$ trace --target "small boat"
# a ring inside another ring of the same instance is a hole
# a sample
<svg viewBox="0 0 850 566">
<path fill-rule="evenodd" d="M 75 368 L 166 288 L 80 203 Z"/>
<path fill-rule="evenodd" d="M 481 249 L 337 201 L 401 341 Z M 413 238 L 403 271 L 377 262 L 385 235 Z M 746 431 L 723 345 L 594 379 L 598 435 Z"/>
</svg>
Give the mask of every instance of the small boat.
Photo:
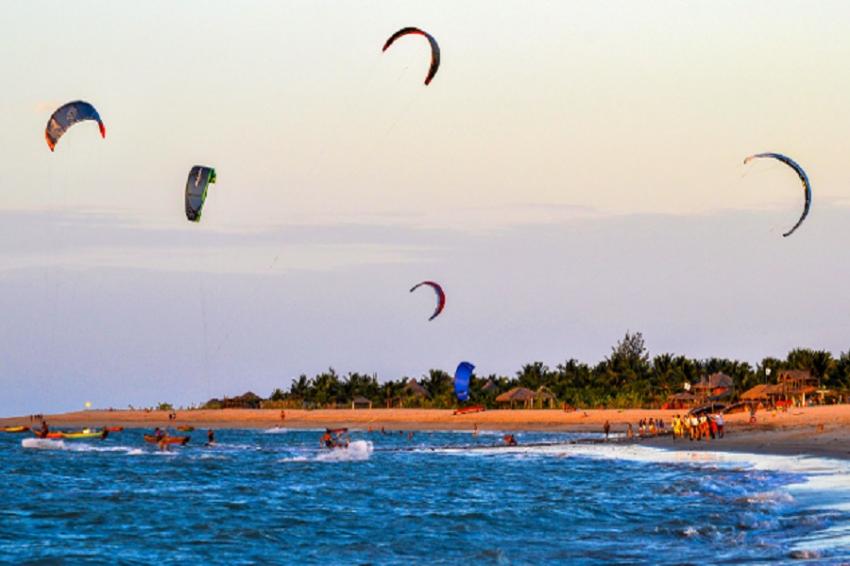
<svg viewBox="0 0 850 566">
<path fill-rule="evenodd" d="M 176 430 L 183 432 L 191 432 L 195 430 L 194 426 L 188 425 L 181 425 L 176 427 Z"/>
<path fill-rule="evenodd" d="M 122 426 L 111 426 L 109 427 L 105 427 L 105 431 L 106 430 L 110 433 L 118 432 L 122 432 L 125 428 Z"/>
<path fill-rule="evenodd" d="M 61 439 L 73 440 L 77 440 L 99 438 L 104 438 L 104 431 L 100 430 L 94 430 L 84 429 L 83 431 L 67 432 L 61 432 Z"/>
<path fill-rule="evenodd" d="M 168 444 L 185 445 L 190 440 L 190 436 L 166 436 L 159 439 L 154 435 L 150 435 L 146 434 L 144 437 L 145 442 L 154 444 L 158 444 L 161 442 Z"/>
<path fill-rule="evenodd" d="M 8 433 L 21 433 L 29 431 L 31 429 L 27 426 L 7 426 L 3 427 L 2 431 Z"/>
<path fill-rule="evenodd" d="M 483 406 L 479 405 L 471 405 L 473 406 L 461 407 L 457 409 L 453 412 L 453 415 L 460 415 L 481 412 L 485 411 L 487 409 Z"/>
</svg>

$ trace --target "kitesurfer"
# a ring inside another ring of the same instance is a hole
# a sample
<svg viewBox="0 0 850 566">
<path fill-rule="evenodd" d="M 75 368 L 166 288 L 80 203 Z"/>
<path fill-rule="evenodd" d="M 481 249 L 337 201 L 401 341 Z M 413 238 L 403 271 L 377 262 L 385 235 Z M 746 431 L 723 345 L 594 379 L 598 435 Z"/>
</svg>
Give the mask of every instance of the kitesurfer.
<svg viewBox="0 0 850 566">
<path fill-rule="evenodd" d="M 49 427 L 47 421 L 43 419 L 42 421 L 41 428 L 39 432 L 39 438 L 47 438 L 49 433 Z"/>
</svg>

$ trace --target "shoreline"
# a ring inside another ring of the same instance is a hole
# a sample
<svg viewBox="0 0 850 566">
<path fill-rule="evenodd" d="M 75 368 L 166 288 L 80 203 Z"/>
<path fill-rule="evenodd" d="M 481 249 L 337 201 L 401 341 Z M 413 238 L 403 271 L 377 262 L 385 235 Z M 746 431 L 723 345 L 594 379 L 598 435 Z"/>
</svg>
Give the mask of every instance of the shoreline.
<svg viewBox="0 0 850 566">
<path fill-rule="evenodd" d="M 363 409 L 285 410 L 285 419 L 281 419 L 281 411 L 268 409 L 225 409 L 221 410 L 180 410 L 175 420 L 169 420 L 167 411 L 119 410 L 95 410 L 43 415 L 52 428 L 72 428 L 114 426 L 137 428 L 171 427 L 189 425 L 199 429 L 265 429 L 269 428 L 314 429 L 346 427 L 356 430 L 382 429 L 413 431 L 472 431 L 476 425 L 481 431 L 602 433 L 603 422 L 610 421 L 612 434 L 624 433 L 629 422 L 637 430 L 638 421 L 645 418 L 662 419 L 668 426 L 672 417 L 685 411 L 638 409 L 600 409 L 566 412 L 557 409 L 517 410 L 490 410 L 478 413 L 454 415 L 452 410 L 432 409 Z M 786 412 L 758 412 L 756 423 L 750 425 L 748 413 L 725 415 L 727 437 L 710 441 L 673 440 L 669 435 L 617 441 L 671 450 L 741 452 L 762 454 L 827 457 L 850 460 L 850 405 L 830 405 L 790 409 Z M 29 416 L 0 418 L 0 426 L 37 426 L 38 421 L 31 421 Z"/>
</svg>

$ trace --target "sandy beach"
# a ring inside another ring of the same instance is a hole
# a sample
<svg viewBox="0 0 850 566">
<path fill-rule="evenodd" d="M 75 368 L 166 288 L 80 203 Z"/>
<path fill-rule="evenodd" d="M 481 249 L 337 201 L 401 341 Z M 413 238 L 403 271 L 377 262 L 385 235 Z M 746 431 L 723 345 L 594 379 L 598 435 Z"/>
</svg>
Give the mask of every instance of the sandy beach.
<svg viewBox="0 0 850 566">
<path fill-rule="evenodd" d="M 279 410 L 226 409 L 178 411 L 176 420 L 170 421 L 166 411 L 95 410 L 44 415 L 52 428 L 69 428 L 115 426 L 146 428 L 165 426 L 191 425 L 197 428 L 268 428 L 272 427 L 305 428 L 346 427 L 363 430 L 384 428 L 390 430 L 472 430 L 476 425 L 483 430 L 589 432 L 601 432 L 604 421 L 610 421 L 612 434 L 625 432 L 628 422 L 636 426 L 639 420 L 645 418 L 663 419 L 667 424 L 679 411 L 645 410 L 593 410 L 565 412 L 560 410 L 495 410 L 455 416 L 451 410 L 424 409 L 304 410 L 287 410 L 283 419 Z M 726 438 L 708 442 L 673 441 L 671 437 L 652 437 L 638 440 L 649 445 L 675 449 L 739 451 L 759 453 L 813 455 L 850 459 L 850 404 L 788 409 L 784 412 L 760 411 L 754 424 L 749 423 L 749 414 L 726 415 L 727 433 Z M 32 425 L 29 415 L 0 419 L 0 426 Z"/>
</svg>

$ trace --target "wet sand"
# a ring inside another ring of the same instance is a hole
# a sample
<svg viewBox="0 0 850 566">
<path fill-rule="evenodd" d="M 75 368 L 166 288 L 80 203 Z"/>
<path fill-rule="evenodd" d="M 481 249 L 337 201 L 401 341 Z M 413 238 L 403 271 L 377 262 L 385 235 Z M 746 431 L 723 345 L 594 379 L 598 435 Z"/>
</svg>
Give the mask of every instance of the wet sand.
<svg viewBox="0 0 850 566">
<path fill-rule="evenodd" d="M 567 412 L 560 410 L 494 410 L 455 416 L 451 410 L 423 409 L 371 409 L 286 410 L 282 420 L 280 410 L 251 410 L 227 409 L 177 411 L 177 419 L 171 422 L 166 411 L 93 410 L 44 416 L 52 428 L 72 428 L 110 426 L 145 428 L 185 425 L 201 428 L 269 428 L 273 427 L 302 428 L 348 427 L 354 429 L 369 430 L 471 430 L 477 425 L 481 430 L 600 432 L 605 421 L 610 421 L 612 434 L 625 432 L 628 423 L 632 423 L 637 433 L 637 422 L 643 418 L 663 419 L 668 426 L 672 417 L 683 411 L 640 410 L 582 410 Z M 850 459 L 850 404 L 792 409 L 785 412 L 758 412 L 756 424 L 749 424 L 749 414 L 726 415 L 726 438 L 707 442 L 675 441 L 668 436 L 635 440 L 646 445 L 674 449 L 732 451 L 789 455 L 813 455 Z M 26 416 L 0 419 L 0 426 L 21 425 L 37 425 Z"/>
</svg>

